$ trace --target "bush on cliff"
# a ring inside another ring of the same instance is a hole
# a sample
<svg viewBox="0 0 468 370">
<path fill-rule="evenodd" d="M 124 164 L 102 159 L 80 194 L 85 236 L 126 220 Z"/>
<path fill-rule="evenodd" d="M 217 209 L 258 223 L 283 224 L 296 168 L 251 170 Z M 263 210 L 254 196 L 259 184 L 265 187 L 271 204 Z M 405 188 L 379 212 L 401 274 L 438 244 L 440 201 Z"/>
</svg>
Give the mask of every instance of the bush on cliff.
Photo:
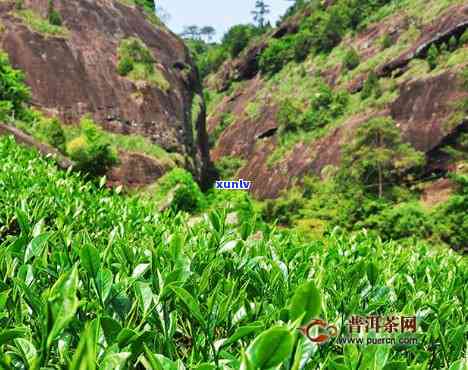
<svg viewBox="0 0 468 370">
<path fill-rule="evenodd" d="M 189 172 L 180 168 L 176 168 L 167 173 L 158 181 L 155 196 L 156 201 L 160 203 L 164 207 L 170 208 L 176 212 L 178 211 L 195 212 L 201 209 L 205 206 L 205 201 L 204 196 L 199 187 Z"/>
<path fill-rule="evenodd" d="M 122 40 L 119 45 L 118 52 L 119 61 L 117 67 L 117 73 L 134 81 L 146 81 L 156 86 L 163 91 L 167 91 L 170 87 L 170 83 L 166 79 L 162 72 L 159 69 L 155 68 L 155 60 L 149 48 L 145 45 L 143 41 L 135 37 L 131 37 Z"/>
<path fill-rule="evenodd" d="M 37 124 L 35 131 L 37 132 L 37 136 L 54 147 L 63 152 L 65 151 L 66 139 L 64 131 L 58 119 L 54 118 L 42 118 Z"/>
<path fill-rule="evenodd" d="M 360 63 L 360 59 L 359 55 L 354 48 L 351 48 L 345 55 L 343 62 L 343 64 L 348 70 L 352 70 L 358 67 L 359 63 Z"/>
<path fill-rule="evenodd" d="M 76 163 L 76 168 L 94 177 L 104 175 L 111 166 L 117 163 L 117 156 L 109 141 L 105 137 L 100 127 L 90 119 L 86 117 L 80 121 L 80 135 L 76 137 L 67 144 L 67 150 L 68 154 Z"/>
<path fill-rule="evenodd" d="M 468 215 L 466 210 L 468 209 L 468 175 L 455 175 L 451 177 L 456 183 L 458 187 L 457 191 L 449 200 L 449 201 L 439 206 L 434 213 L 434 219 L 436 222 L 436 227 L 437 231 L 440 235 L 442 240 L 448 244 L 456 248 L 462 248 L 468 246 Z"/>
<path fill-rule="evenodd" d="M 0 121 L 6 121 L 17 118 L 22 118 L 25 110 L 24 106 L 30 98 L 30 93 L 29 89 L 25 84 L 25 79 L 22 72 L 12 68 L 9 62 L 8 56 L 4 53 L 0 51 Z"/>
</svg>

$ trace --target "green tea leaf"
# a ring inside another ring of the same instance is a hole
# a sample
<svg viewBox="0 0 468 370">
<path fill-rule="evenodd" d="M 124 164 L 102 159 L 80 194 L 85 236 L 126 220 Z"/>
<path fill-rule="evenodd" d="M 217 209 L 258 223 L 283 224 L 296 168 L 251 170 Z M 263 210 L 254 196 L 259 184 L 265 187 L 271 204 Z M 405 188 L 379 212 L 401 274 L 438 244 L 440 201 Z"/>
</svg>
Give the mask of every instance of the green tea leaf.
<svg viewBox="0 0 468 370">
<path fill-rule="evenodd" d="M 174 292 L 185 304 L 188 308 L 191 313 L 201 324 L 205 325 L 205 320 L 200 310 L 199 304 L 198 303 L 192 295 L 184 289 L 179 287 L 172 286 L 170 287 Z"/>
<path fill-rule="evenodd" d="M 80 260 L 81 264 L 91 277 L 95 278 L 101 266 L 101 262 L 99 253 L 97 249 L 93 246 L 88 244 L 81 249 L 80 254 Z"/>
<path fill-rule="evenodd" d="M 279 327 L 274 327 L 260 334 L 251 344 L 247 349 L 247 353 L 252 364 L 257 369 L 269 369 L 277 366 L 289 358 L 292 352 L 294 343 L 294 338 L 291 332 L 285 327 L 277 326 Z"/>
<path fill-rule="evenodd" d="M 315 317 L 320 314 L 321 308 L 321 295 L 314 282 L 310 281 L 312 282 L 307 282 L 297 287 L 293 296 L 290 303 L 289 320 L 294 321 L 298 319 L 303 315 L 302 324 L 305 324 Z"/>
</svg>

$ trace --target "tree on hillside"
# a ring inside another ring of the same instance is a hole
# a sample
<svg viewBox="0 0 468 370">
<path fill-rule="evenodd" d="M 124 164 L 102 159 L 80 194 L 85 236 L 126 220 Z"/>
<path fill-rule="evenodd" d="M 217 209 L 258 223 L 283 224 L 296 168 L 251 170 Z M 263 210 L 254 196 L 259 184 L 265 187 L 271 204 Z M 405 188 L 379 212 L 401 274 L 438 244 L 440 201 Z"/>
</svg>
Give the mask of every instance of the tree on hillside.
<svg viewBox="0 0 468 370">
<path fill-rule="evenodd" d="M 384 185 L 396 176 L 400 176 L 409 169 L 422 165 L 424 161 L 424 157 L 422 153 L 417 151 L 412 147 L 402 141 L 400 130 L 396 126 L 394 122 L 391 118 L 379 117 L 370 120 L 358 128 L 351 143 L 345 146 L 343 154 L 342 173 L 342 178 L 346 181 L 352 179 L 361 184 L 370 188 L 377 188 L 378 196 L 382 197 L 384 193 Z"/>
<path fill-rule="evenodd" d="M 266 16 L 271 13 L 270 12 L 270 5 L 268 5 L 265 1 L 261 0 L 256 0 L 255 7 L 255 9 L 251 12 L 254 16 L 254 21 L 258 26 L 260 28 L 264 28 L 266 24 Z"/>
<path fill-rule="evenodd" d="M 216 31 L 214 27 L 210 26 L 205 26 L 201 28 L 200 33 L 202 37 L 204 37 L 206 41 L 211 42 L 215 35 L 216 35 Z"/>
<path fill-rule="evenodd" d="M 227 31 L 223 37 L 222 42 L 226 49 L 230 54 L 232 58 L 237 57 L 248 44 L 251 39 L 258 33 L 256 28 L 252 25 L 244 25 L 240 24 L 232 27 Z"/>
<path fill-rule="evenodd" d="M 190 26 L 185 26 L 183 31 L 181 34 L 181 36 L 185 38 L 189 38 L 193 39 L 198 40 L 200 39 L 201 33 L 199 27 L 195 25 L 188 25 Z"/>
</svg>

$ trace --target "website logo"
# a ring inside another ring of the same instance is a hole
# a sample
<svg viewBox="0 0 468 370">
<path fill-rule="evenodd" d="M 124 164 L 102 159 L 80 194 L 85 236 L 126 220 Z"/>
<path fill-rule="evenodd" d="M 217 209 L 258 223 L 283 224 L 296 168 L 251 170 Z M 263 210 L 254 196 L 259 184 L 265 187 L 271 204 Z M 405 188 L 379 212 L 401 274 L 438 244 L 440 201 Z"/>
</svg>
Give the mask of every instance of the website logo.
<svg viewBox="0 0 468 370">
<path fill-rule="evenodd" d="M 367 317 L 356 315 L 352 315 L 349 319 L 344 327 L 345 331 L 345 335 L 340 334 L 336 326 L 321 319 L 315 319 L 298 329 L 301 333 L 313 343 L 320 344 L 324 344 L 336 337 L 336 344 L 346 345 L 347 344 L 370 345 L 414 345 L 418 344 L 417 329 L 417 320 L 416 316 L 393 315 L 385 316 L 372 315 Z"/>
<path fill-rule="evenodd" d="M 336 337 L 338 334 L 338 330 L 336 326 L 332 324 L 328 324 L 326 321 L 319 319 L 313 319 L 310 323 L 298 329 L 313 343 L 321 344 L 325 343 L 331 339 L 332 337 Z M 311 331 L 314 328 L 318 328 L 318 333 L 316 336 L 312 336 Z"/>
</svg>

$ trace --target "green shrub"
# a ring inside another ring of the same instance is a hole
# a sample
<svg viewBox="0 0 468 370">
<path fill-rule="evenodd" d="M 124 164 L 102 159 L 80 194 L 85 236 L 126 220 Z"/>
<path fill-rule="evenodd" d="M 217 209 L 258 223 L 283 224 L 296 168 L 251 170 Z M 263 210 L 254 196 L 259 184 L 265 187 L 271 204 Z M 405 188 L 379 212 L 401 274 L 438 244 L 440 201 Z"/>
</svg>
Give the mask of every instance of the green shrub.
<svg viewBox="0 0 468 370">
<path fill-rule="evenodd" d="M 301 118 L 302 112 L 296 107 L 291 99 L 285 99 L 280 105 L 277 115 L 277 121 L 281 132 L 291 131 L 295 131 L 299 129 L 302 124 L 302 120 Z"/>
<path fill-rule="evenodd" d="M 51 119 L 43 118 L 38 123 L 35 129 L 39 138 L 40 138 L 61 151 L 64 152 L 65 150 L 66 139 L 64 131 L 58 119 L 54 118 Z"/>
<path fill-rule="evenodd" d="M 293 46 L 294 50 L 293 52 L 294 56 L 294 60 L 298 63 L 302 62 L 306 59 L 310 52 L 313 46 L 311 38 L 311 33 L 307 30 L 297 33 L 293 38 Z"/>
<path fill-rule="evenodd" d="M 296 215 L 298 214 L 300 210 L 304 208 L 305 201 L 300 191 L 297 189 L 288 192 L 278 199 L 266 201 L 262 209 L 262 217 L 268 222 L 277 222 L 281 225 L 286 226 L 292 226 Z"/>
<path fill-rule="evenodd" d="M 229 29 L 223 37 L 222 42 L 223 45 L 229 53 L 232 58 L 236 58 L 245 48 L 253 37 L 258 34 L 257 28 L 252 25 L 235 25 Z"/>
<path fill-rule="evenodd" d="M 294 58 L 293 38 L 289 36 L 281 39 L 272 39 L 269 45 L 262 53 L 259 60 L 259 68 L 262 73 L 266 75 L 272 75 L 278 72 L 288 63 Z"/>
<path fill-rule="evenodd" d="M 7 122 L 11 121 L 14 117 L 13 103 L 10 101 L 0 101 L 0 122 Z"/>
<path fill-rule="evenodd" d="M 15 9 L 18 10 L 23 10 L 24 8 L 24 0 L 15 0 Z"/>
<path fill-rule="evenodd" d="M 226 51 L 224 47 L 216 45 L 216 46 L 211 47 L 205 52 L 200 55 L 196 56 L 196 64 L 198 65 L 200 76 L 202 79 L 209 75 L 212 72 L 216 71 L 223 63 L 228 57 L 228 53 Z"/>
<path fill-rule="evenodd" d="M 24 106 L 30 99 L 30 90 L 25 84 L 24 74 L 22 72 L 12 68 L 9 62 L 8 55 L 0 51 L 0 120 L 6 121 L 11 118 L 21 118 L 25 111 Z"/>
<path fill-rule="evenodd" d="M 310 106 L 302 116 L 302 125 L 307 130 L 325 126 L 343 114 L 349 102 L 349 93 L 340 91 L 335 93 L 327 84 L 322 82 L 317 88 L 317 92 L 311 100 Z"/>
<path fill-rule="evenodd" d="M 371 71 L 368 76 L 367 80 L 364 83 L 363 88 L 361 94 L 361 98 L 365 100 L 371 97 L 379 98 L 382 94 L 382 92 L 378 76 L 377 75 L 374 71 Z"/>
<path fill-rule="evenodd" d="M 228 180 L 233 179 L 236 174 L 241 167 L 245 165 L 246 161 L 236 156 L 224 156 L 216 162 L 216 168 L 219 174 L 219 178 Z"/>
<path fill-rule="evenodd" d="M 86 117 L 80 121 L 80 135 L 72 140 L 67 145 L 67 152 L 71 159 L 75 161 L 77 170 L 82 171 L 92 176 L 103 176 L 112 166 L 118 162 L 116 154 L 110 143 L 106 139 L 100 127 L 90 119 Z"/>
<path fill-rule="evenodd" d="M 170 208 L 176 211 L 196 212 L 202 209 L 205 205 L 205 199 L 197 183 L 193 179 L 192 175 L 187 171 L 180 168 L 176 168 L 164 175 L 158 182 L 155 196 L 158 201 L 165 201 L 168 196 L 170 196 Z"/>
<path fill-rule="evenodd" d="M 437 67 L 439 55 L 439 51 L 436 45 L 434 44 L 432 44 L 428 51 L 427 57 L 427 61 L 431 70 L 435 69 Z"/>
<path fill-rule="evenodd" d="M 465 90 L 468 91 L 468 66 L 464 68 L 462 72 L 462 83 Z"/>
<path fill-rule="evenodd" d="M 49 14 L 48 18 L 49 22 L 51 25 L 60 26 L 62 25 L 62 21 L 61 16 L 59 12 L 55 10 L 52 10 Z"/>
<path fill-rule="evenodd" d="M 448 51 L 448 47 L 446 43 L 445 42 L 441 44 L 439 48 L 439 55 L 443 55 L 447 53 Z"/>
<path fill-rule="evenodd" d="M 452 36 L 449 41 L 449 50 L 454 51 L 458 46 L 458 42 L 455 36 Z"/>
<path fill-rule="evenodd" d="M 48 16 L 48 20 L 51 25 L 60 26 L 62 25 L 62 21 L 60 13 L 54 8 L 54 0 L 49 0 Z"/>
<path fill-rule="evenodd" d="M 408 203 L 403 203 L 392 207 L 388 207 L 379 213 L 371 216 L 358 225 L 363 227 L 371 229 L 378 232 L 385 240 L 397 240 L 407 238 L 414 238 L 425 239 L 430 237 L 433 232 L 433 225 L 431 219 L 418 202 L 412 202 Z"/>
<path fill-rule="evenodd" d="M 119 60 L 118 64 L 117 69 L 118 74 L 125 77 L 126 76 L 133 70 L 134 66 L 132 60 L 128 57 L 123 57 Z"/>
<path fill-rule="evenodd" d="M 351 70 L 357 68 L 360 63 L 360 59 L 359 55 L 354 48 L 351 48 L 345 55 L 343 62 L 343 66 L 344 65 L 346 69 Z"/>
<path fill-rule="evenodd" d="M 458 187 L 457 192 L 445 203 L 439 206 L 434 212 L 433 218 L 436 220 L 436 226 L 437 232 L 446 243 L 458 249 L 468 246 L 468 214 L 466 211 L 468 208 L 468 175 L 453 175 L 452 178 L 456 183 Z"/>
<path fill-rule="evenodd" d="M 44 19 L 42 16 L 31 9 L 25 8 L 27 9 L 19 10 L 16 13 L 17 16 L 21 18 L 23 22 L 29 26 L 34 31 L 47 36 L 48 35 L 55 37 L 68 37 L 69 31 L 65 27 L 57 25 L 51 23 L 49 19 Z M 57 22 L 56 18 L 54 21 Z"/>
<path fill-rule="evenodd" d="M 156 86 L 163 91 L 167 92 L 170 87 L 170 84 L 167 80 L 162 72 L 154 66 L 155 61 L 150 50 L 141 40 L 135 37 L 132 37 L 121 40 L 118 50 L 118 59 L 117 71 L 121 76 L 125 76 L 134 81 L 146 81 Z"/>
<path fill-rule="evenodd" d="M 466 44 L 468 44 L 468 28 L 462 35 L 459 40 L 459 44 L 460 46 Z"/>
<path fill-rule="evenodd" d="M 381 40 L 381 49 L 384 50 L 392 46 L 393 42 L 393 41 L 389 34 L 385 34 Z"/>
<path fill-rule="evenodd" d="M 234 116 L 230 113 L 223 112 L 221 116 L 219 122 L 219 123 L 215 128 L 209 137 L 209 143 L 210 147 L 214 147 L 215 146 L 217 141 L 226 128 L 230 126 L 234 120 Z"/>
</svg>

